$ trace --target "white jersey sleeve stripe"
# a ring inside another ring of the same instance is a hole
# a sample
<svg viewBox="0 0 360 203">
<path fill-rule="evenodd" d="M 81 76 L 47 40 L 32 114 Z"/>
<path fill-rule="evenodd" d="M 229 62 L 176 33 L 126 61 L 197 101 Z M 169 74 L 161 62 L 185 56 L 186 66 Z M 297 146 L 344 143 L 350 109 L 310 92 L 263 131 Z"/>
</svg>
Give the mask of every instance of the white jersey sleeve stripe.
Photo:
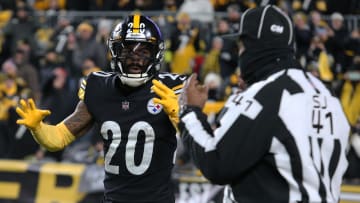
<svg viewBox="0 0 360 203">
<path fill-rule="evenodd" d="M 191 112 L 184 116 L 181 120 L 186 124 L 185 127 L 189 132 L 190 135 L 194 135 L 193 137 L 195 141 L 196 142 L 205 149 L 205 152 L 210 151 L 215 149 L 214 142 L 214 138 L 202 127 L 201 123 L 197 118 L 195 113 L 193 112 Z"/>
</svg>

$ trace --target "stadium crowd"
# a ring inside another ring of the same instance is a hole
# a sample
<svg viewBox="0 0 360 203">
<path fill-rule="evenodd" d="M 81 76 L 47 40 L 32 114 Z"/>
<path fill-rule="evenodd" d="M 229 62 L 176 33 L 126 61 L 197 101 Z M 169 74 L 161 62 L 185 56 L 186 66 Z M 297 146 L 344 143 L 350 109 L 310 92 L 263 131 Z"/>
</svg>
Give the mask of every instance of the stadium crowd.
<svg viewBox="0 0 360 203">
<path fill-rule="evenodd" d="M 90 133 L 74 143 L 63 151 L 52 153 L 40 148 L 26 129 L 16 124 L 17 115 L 14 110 L 20 98 L 34 98 L 41 108 L 50 109 L 53 113 L 45 119 L 47 123 L 56 124 L 72 112 L 78 101 L 77 93 L 81 79 L 91 72 L 99 70 L 110 71 L 110 59 L 106 44 L 112 26 L 130 12 L 149 12 L 154 20 L 159 24 L 166 40 L 166 50 L 164 63 L 162 67 L 165 71 L 182 74 L 198 73 L 201 80 L 210 86 L 209 102 L 222 102 L 237 86 L 239 73 L 238 60 L 238 53 L 241 46 L 230 36 L 238 31 L 242 13 L 245 9 L 268 3 L 276 4 L 291 16 L 295 26 L 297 57 L 301 64 L 322 80 L 340 99 L 347 117 L 352 127 L 352 134 L 348 151 L 349 167 L 346 177 L 349 181 L 358 182 L 360 178 L 360 28 L 354 27 L 348 28 L 346 22 L 346 14 L 360 14 L 360 3 L 355 1 L 315 0 L 311 1 L 293 0 L 237 0 L 165 0 L 161 1 L 149 0 L 102 0 L 71 1 L 61 0 L 40 0 L 24 1 L 0 0 L 0 62 L 1 66 L 0 77 L 0 158 L 51 161 L 66 161 L 88 163 L 101 162 L 102 152 L 101 137 Z M 93 12 L 97 11 L 118 12 L 118 16 L 73 15 L 72 11 L 84 11 Z M 179 164 L 189 161 L 185 153 L 179 156 Z"/>
</svg>

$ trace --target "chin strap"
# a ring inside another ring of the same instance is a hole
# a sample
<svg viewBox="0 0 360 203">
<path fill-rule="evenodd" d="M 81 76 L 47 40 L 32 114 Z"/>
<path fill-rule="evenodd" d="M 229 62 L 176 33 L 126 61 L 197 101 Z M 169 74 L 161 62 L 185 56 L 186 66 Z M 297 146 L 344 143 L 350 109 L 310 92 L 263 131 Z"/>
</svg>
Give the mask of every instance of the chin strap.
<svg viewBox="0 0 360 203">
<path fill-rule="evenodd" d="M 151 79 L 150 77 L 134 78 L 127 77 L 123 75 L 119 75 L 119 77 L 121 81 L 124 85 L 127 85 L 131 87 L 136 87 L 140 86 L 144 84 Z"/>
<path fill-rule="evenodd" d="M 154 64 L 150 64 L 147 68 L 145 72 L 146 73 L 136 74 L 128 74 L 124 73 L 124 71 L 122 67 L 121 61 L 117 59 L 113 59 L 111 62 L 111 67 L 114 72 L 119 72 L 119 77 L 122 83 L 123 84 L 132 87 L 137 87 L 142 85 L 149 81 L 151 79 L 152 79 L 155 74 L 149 74 L 150 71 Z"/>
</svg>

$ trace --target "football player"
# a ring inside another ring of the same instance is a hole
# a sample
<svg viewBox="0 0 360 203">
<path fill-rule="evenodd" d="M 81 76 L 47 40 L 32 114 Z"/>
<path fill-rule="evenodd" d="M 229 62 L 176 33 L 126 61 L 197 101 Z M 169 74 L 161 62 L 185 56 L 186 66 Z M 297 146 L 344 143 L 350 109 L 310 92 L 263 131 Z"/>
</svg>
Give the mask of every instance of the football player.
<svg viewBox="0 0 360 203">
<path fill-rule="evenodd" d="M 42 122 L 43 118 L 50 114 L 50 110 L 41 110 L 37 108 L 32 100 L 22 101 L 16 111 L 22 118 L 16 123 L 24 125 L 29 129 L 37 142 L 49 150 L 54 151 L 62 149 L 78 137 L 82 135 L 94 124 L 98 124 L 104 143 L 104 149 L 105 159 L 104 202 L 150 202 L 163 203 L 175 202 L 171 179 L 171 173 L 173 166 L 176 147 L 176 122 L 178 122 L 178 112 L 177 95 L 182 89 L 186 76 L 160 72 L 160 64 L 163 57 L 164 45 L 161 32 L 156 24 L 148 17 L 136 14 L 131 16 L 115 26 L 108 41 L 108 46 L 112 56 L 111 65 L 113 72 L 93 72 L 82 82 L 79 92 L 80 100 L 74 112 L 57 125 L 49 125 Z"/>
</svg>

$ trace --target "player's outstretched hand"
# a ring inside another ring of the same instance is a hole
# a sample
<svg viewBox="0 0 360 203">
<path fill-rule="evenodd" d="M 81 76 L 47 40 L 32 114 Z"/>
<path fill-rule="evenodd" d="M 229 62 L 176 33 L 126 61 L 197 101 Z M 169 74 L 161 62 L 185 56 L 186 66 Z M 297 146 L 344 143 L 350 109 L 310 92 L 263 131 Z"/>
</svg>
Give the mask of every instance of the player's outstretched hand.
<svg viewBox="0 0 360 203">
<path fill-rule="evenodd" d="M 20 124 L 25 126 L 31 130 L 35 130 L 35 129 L 46 116 L 50 115 L 51 112 L 48 110 L 41 110 L 37 108 L 33 100 L 34 99 L 29 99 L 26 101 L 22 99 L 21 101 L 20 99 L 20 105 L 16 109 L 17 114 L 22 118 L 18 119 L 16 123 Z"/>
<path fill-rule="evenodd" d="M 167 87 L 167 86 L 160 82 L 156 80 L 152 80 L 153 86 L 150 88 L 161 98 L 155 98 L 153 99 L 154 103 L 156 103 L 160 104 L 164 107 L 164 111 L 171 117 L 178 117 L 179 107 L 178 103 L 178 99 L 173 90 Z"/>
</svg>

